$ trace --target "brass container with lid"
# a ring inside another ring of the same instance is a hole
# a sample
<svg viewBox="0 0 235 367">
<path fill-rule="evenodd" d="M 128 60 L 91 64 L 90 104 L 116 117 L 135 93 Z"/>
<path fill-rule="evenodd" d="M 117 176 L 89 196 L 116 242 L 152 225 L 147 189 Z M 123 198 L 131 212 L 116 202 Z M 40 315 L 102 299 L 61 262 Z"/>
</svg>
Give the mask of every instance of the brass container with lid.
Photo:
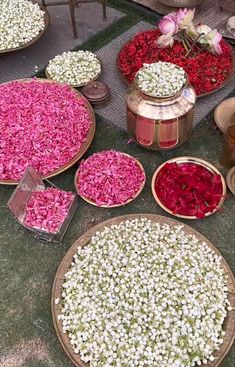
<svg viewBox="0 0 235 367">
<path fill-rule="evenodd" d="M 187 141 L 191 136 L 193 124 L 194 110 L 196 99 L 196 94 L 194 88 L 187 83 L 185 85 L 178 93 L 171 96 L 163 97 L 154 97 L 142 92 L 135 81 L 131 86 L 126 97 L 127 111 L 127 129 L 131 137 L 135 142 L 143 147 L 155 150 L 167 150 L 175 148 Z"/>
</svg>

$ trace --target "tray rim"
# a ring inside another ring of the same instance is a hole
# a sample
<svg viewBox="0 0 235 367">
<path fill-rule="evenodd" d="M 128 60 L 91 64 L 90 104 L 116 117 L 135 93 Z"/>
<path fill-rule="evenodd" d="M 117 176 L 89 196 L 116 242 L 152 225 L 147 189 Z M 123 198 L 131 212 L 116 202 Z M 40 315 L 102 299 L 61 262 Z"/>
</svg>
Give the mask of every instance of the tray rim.
<svg viewBox="0 0 235 367">
<path fill-rule="evenodd" d="M 41 176 L 42 179 L 48 179 L 60 174 L 73 166 L 84 155 L 89 148 L 93 140 L 95 134 L 96 126 L 96 120 L 94 111 L 88 100 L 78 91 L 76 89 L 65 83 L 57 82 L 49 79 L 43 78 L 37 78 L 33 77 L 33 78 L 18 79 L 8 82 L 1 84 L 4 85 L 17 81 L 20 82 L 24 82 L 26 83 L 35 80 L 42 83 L 52 83 L 62 85 L 67 85 L 78 95 L 78 99 L 83 99 L 86 103 L 87 108 L 91 122 L 91 124 L 88 131 L 86 140 L 82 144 L 78 152 L 71 159 L 68 163 L 59 168 L 55 170 L 51 173 L 46 175 Z M 14 180 L 10 179 L 6 180 L 0 180 L 0 185 L 15 185 L 19 184 L 20 180 Z"/>
<path fill-rule="evenodd" d="M 217 356 L 214 361 L 206 364 L 202 364 L 201 367 L 218 367 L 228 353 L 232 346 L 235 338 L 235 279 L 231 270 L 227 262 L 215 245 L 199 232 L 190 226 L 175 219 L 155 214 L 143 213 L 139 213 L 137 214 L 128 214 L 111 218 L 95 225 L 89 229 L 79 237 L 69 249 L 63 258 L 58 268 L 54 279 L 52 288 L 51 309 L 54 327 L 58 338 L 64 351 L 76 367 L 90 367 L 89 363 L 84 363 L 81 359 L 79 355 L 74 353 L 67 334 L 62 333 L 60 326 L 62 322 L 57 319 L 57 317 L 60 313 L 58 304 L 55 304 L 55 299 L 60 298 L 61 294 L 60 290 L 64 280 L 64 274 L 68 269 L 73 259 L 73 256 L 76 252 L 78 247 L 82 247 L 86 245 L 90 239 L 98 230 L 100 231 L 109 226 L 114 225 L 126 220 L 145 218 L 152 220 L 159 223 L 165 223 L 172 226 L 179 225 L 183 225 L 183 230 L 188 234 L 193 234 L 201 241 L 206 242 L 209 247 L 217 254 L 222 257 L 222 266 L 228 277 L 228 286 L 229 288 L 228 297 L 232 307 L 232 310 L 228 312 L 224 324 L 226 331 L 223 344 L 219 350 L 214 353 Z"/>
<path fill-rule="evenodd" d="M 200 165 L 208 169 L 210 172 L 215 173 L 220 175 L 223 190 L 221 199 L 217 207 L 211 212 L 206 213 L 204 217 L 207 217 L 215 213 L 223 204 L 225 200 L 225 196 L 227 192 L 227 188 L 225 180 L 223 176 L 220 172 L 214 165 L 210 163 L 205 160 L 195 157 L 189 156 L 179 156 L 181 157 L 176 157 L 168 160 L 162 163 L 155 171 L 152 177 L 151 186 L 152 194 L 158 205 L 165 211 L 173 216 L 180 218 L 187 219 L 200 219 L 195 216 L 190 216 L 178 214 L 175 214 L 161 202 L 155 190 L 155 183 L 157 176 L 162 168 L 163 168 L 165 164 L 170 163 L 192 163 Z"/>
<path fill-rule="evenodd" d="M 78 196 L 80 196 L 83 200 L 92 205 L 97 207 L 104 208 L 114 208 L 124 206 L 128 204 L 134 200 L 140 195 L 144 188 L 146 183 L 146 173 L 143 166 L 138 159 L 131 155 L 123 152 L 118 151 L 121 153 L 126 156 L 131 158 L 134 159 L 139 166 L 141 170 L 144 174 L 144 181 L 137 192 L 133 198 L 128 199 L 125 203 L 112 205 L 99 205 L 97 204 L 93 201 L 85 196 L 80 194 L 79 191 L 77 181 L 78 183 L 79 167 L 77 170 L 74 177 L 74 185 Z M 92 155 L 95 154 L 94 152 Z M 89 158 L 88 156 L 87 160 Z"/>
<path fill-rule="evenodd" d="M 235 50 L 223 37 L 224 42 L 230 46 L 232 51 L 232 69 L 229 75 L 228 76 L 220 86 L 216 89 L 210 92 L 204 93 L 197 95 L 196 93 L 197 98 L 200 98 L 208 96 L 218 91 L 227 85 L 235 76 Z M 128 86 L 129 86 L 134 82 L 129 82 L 128 80 L 123 74 L 118 63 L 119 56 L 121 52 L 127 44 L 131 42 L 135 36 L 134 36 L 122 46 L 119 51 L 116 60 L 116 67 L 118 71 L 118 73 L 124 83 Z M 143 32 L 139 32 L 135 35 L 145 33 L 146 31 L 141 31 Z M 155 28 L 147 30 L 147 31 L 152 30 L 155 30 L 153 29 Z"/>
<path fill-rule="evenodd" d="M 0 57 L 1 55 L 1 54 L 5 54 L 10 52 L 19 51 L 28 47 L 34 44 L 35 43 L 43 36 L 47 29 L 50 23 L 50 17 L 49 12 L 46 7 L 33 1 L 34 4 L 38 4 L 38 5 L 43 12 L 44 10 L 44 26 L 43 30 L 40 31 L 37 36 L 35 36 L 32 40 L 21 46 L 15 47 L 17 48 L 4 49 L 6 50 L 0 50 Z"/>
</svg>

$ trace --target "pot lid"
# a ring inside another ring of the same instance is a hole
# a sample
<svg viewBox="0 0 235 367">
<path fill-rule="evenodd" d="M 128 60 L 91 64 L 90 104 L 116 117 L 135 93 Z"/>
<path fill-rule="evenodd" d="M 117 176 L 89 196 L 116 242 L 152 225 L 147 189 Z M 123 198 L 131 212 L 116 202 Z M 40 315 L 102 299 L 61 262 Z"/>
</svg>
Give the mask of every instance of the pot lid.
<svg viewBox="0 0 235 367">
<path fill-rule="evenodd" d="M 88 84 L 82 88 L 82 92 L 85 97 L 89 100 L 93 101 L 102 100 L 108 97 L 110 93 L 110 89 L 109 88 L 105 83 L 99 81 L 95 81 Z"/>
</svg>

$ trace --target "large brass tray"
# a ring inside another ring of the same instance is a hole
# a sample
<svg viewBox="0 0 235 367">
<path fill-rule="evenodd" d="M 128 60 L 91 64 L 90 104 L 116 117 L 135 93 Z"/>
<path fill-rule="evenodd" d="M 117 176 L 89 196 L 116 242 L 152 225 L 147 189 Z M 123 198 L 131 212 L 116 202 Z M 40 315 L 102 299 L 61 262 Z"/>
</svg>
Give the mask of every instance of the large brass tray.
<svg viewBox="0 0 235 367">
<path fill-rule="evenodd" d="M 81 146 L 80 149 L 70 161 L 66 164 L 55 170 L 49 174 L 41 177 L 43 179 L 47 179 L 55 176 L 63 172 L 73 166 L 86 152 L 91 144 L 92 141 L 95 133 L 96 124 L 95 115 L 93 110 L 90 104 L 84 96 L 74 88 L 70 87 L 72 89 L 77 93 L 78 97 L 78 99 L 82 99 L 85 100 L 91 123 L 86 139 Z M 17 185 L 19 182 L 19 180 L 0 180 L 0 184 L 9 185 Z M 39 79 L 39 78 L 36 80 L 42 83 L 49 83 L 62 84 L 64 83 L 55 82 L 51 80 L 45 79 Z M 17 81 L 22 81 L 26 83 L 30 81 L 32 81 L 32 79 L 23 79 Z M 9 83 L 5 83 L 3 84 L 7 84 Z"/>
<path fill-rule="evenodd" d="M 78 354 L 75 354 L 70 343 L 68 335 L 63 333 L 61 321 L 59 321 L 57 317 L 60 313 L 60 308 L 59 304 L 55 304 L 55 299 L 61 299 L 62 289 L 65 274 L 69 268 L 78 247 L 83 247 L 88 243 L 90 239 L 97 231 L 101 231 L 106 227 L 110 227 L 111 225 L 118 224 L 125 220 L 131 220 L 137 218 L 146 218 L 161 224 L 165 223 L 171 226 L 182 225 L 181 222 L 165 217 L 152 214 L 134 214 L 130 215 L 124 215 L 107 220 L 93 227 L 83 234 L 70 248 L 60 264 L 55 277 L 52 290 L 52 299 L 51 303 L 53 322 L 59 340 L 65 352 L 76 367 L 89 367 L 89 364 L 83 362 Z M 215 359 L 214 361 L 206 364 L 202 364 L 201 367 L 218 367 L 232 346 L 235 336 L 235 280 L 231 271 L 225 259 L 222 257 L 222 266 L 228 277 L 228 283 L 229 293 L 228 297 L 232 307 L 232 311 L 229 311 L 224 323 L 223 328 L 226 332 L 223 343 L 220 349 L 214 353 Z M 189 226 L 183 224 L 185 233 L 189 234 L 193 234 L 201 241 L 206 242 L 209 247 L 218 255 L 222 256 L 218 250 L 208 239 Z"/>
<path fill-rule="evenodd" d="M 199 98 L 207 96 L 215 92 L 216 92 L 224 87 L 234 78 L 235 74 L 235 50 L 233 47 L 232 49 L 232 67 L 231 71 L 227 77 L 221 85 L 216 89 L 210 92 L 197 95 L 197 98 Z M 131 83 L 123 74 L 118 64 L 119 55 L 122 51 L 122 49 L 126 46 L 124 45 L 123 45 L 118 54 L 116 61 L 116 66 L 118 70 L 119 74 L 121 78 L 125 84 L 130 85 Z M 131 42 L 131 40 L 127 42 Z M 225 42 L 227 43 L 226 40 Z M 144 33 L 143 31 L 142 33 Z"/>
</svg>

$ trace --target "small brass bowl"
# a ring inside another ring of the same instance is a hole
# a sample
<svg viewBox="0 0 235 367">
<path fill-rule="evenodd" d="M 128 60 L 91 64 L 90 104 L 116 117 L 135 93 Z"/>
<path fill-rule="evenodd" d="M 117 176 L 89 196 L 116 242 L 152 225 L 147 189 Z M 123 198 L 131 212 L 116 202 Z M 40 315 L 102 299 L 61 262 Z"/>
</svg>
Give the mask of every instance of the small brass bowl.
<svg viewBox="0 0 235 367">
<path fill-rule="evenodd" d="M 222 187 L 222 192 L 220 201 L 216 208 L 211 212 L 206 212 L 205 217 L 209 216 L 216 212 L 222 205 L 225 199 L 225 197 L 227 190 L 226 183 L 222 175 L 217 168 L 208 162 L 204 160 L 194 157 L 190 157 L 186 156 L 184 157 L 179 157 L 168 160 L 158 167 L 154 174 L 152 178 L 152 182 L 151 186 L 152 190 L 152 193 L 156 201 L 161 208 L 170 214 L 176 217 L 187 219 L 199 219 L 195 216 L 190 216 L 179 214 L 173 213 L 173 211 L 166 207 L 160 200 L 156 192 L 155 187 L 155 183 L 158 175 L 161 170 L 165 164 L 170 163 L 175 163 L 180 164 L 187 163 L 191 163 L 199 165 L 205 168 L 214 174 L 216 174 L 220 175 Z"/>
<path fill-rule="evenodd" d="M 136 162 L 139 166 L 141 170 L 144 174 L 144 181 L 137 192 L 136 193 L 134 197 L 129 199 L 125 202 L 120 204 L 110 205 L 99 205 L 97 204 L 92 200 L 80 194 L 79 189 L 78 179 L 79 173 L 79 168 L 76 172 L 74 179 L 74 185 L 76 189 L 78 195 L 84 200 L 88 203 L 95 206 L 105 208 L 113 208 L 123 206 L 131 202 L 139 196 L 143 189 L 145 185 L 146 181 L 146 176 L 145 171 L 142 165 L 137 159 L 130 155 L 125 153 L 121 153 L 124 155 L 133 159 L 135 159 Z"/>
<path fill-rule="evenodd" d="M 96 81 L 100 76 L 102 72 L 102 63 L 100 59 L 96 56 L 97 60 L 98 59 L 100 66 L 100 72 L 93 78 L 88 81 L 88 82 L 75 85 L 74 84 L 70 84 L 66 82 L 62 82 L 56 79 L 51 77 L 48 71 L 48 66 L 46 67 L 45 72 L 46 78 L 55 81 L 53 82 L 65 83 L 63 84 L 68 84 L 72 87 L 75 88 L 79 88 L 89 84 L 90 83 Z M 77 51 L 72 51 L 75 52 Z"/>
<path fill-rule="evenodd" d="M 235 124 L 235 97 L 231 97 L 222 101 L 216 108 L 214 112 L 214 119 L 216 124 L 221 131 L 225 134 L 226 134 L 227 128 L 232 125 Z"/>
</svg>

